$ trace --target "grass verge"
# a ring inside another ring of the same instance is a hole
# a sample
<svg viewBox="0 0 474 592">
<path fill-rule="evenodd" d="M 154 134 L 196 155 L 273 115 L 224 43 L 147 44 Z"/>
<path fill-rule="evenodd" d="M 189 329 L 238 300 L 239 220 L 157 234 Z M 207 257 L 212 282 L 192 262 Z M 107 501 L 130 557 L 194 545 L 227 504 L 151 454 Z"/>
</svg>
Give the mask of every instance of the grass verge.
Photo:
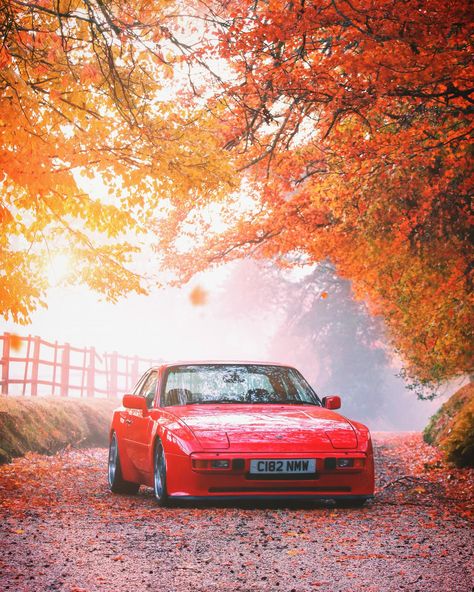
<svg viewBox="0 0 474 592">
<path fill-rule="evenodd" d="M 52 454 L 70 445 L 83 447 L 108 445 L 108 433 L 113 409 L 119 406 L 119 401 L 46 398 L 24 398 L 9 396 L 0 396 L 0 463 L 10 462 L 12 458 L 21 456 L 30 451 L 46 454 Z"/>
<path fill-rule="evenodd" d="M 428 443 L 438 446 L 445 452 L 447 459 L 460 467 L 474 467 L 474 383 L 471 382 L 460 389 L 445 403 L 431 419 L 423 434 L 424 440 Z"/>
</svg>

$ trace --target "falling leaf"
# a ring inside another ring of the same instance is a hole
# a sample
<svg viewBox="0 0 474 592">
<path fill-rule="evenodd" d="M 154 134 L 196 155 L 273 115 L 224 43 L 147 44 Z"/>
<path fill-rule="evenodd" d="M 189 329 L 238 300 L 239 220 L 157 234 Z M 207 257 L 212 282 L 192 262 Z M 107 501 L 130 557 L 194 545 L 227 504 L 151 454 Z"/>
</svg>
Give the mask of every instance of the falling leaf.
<svg viewBox="0 0 474 592">
<path fill-rule="evenodd" d="M 208 293 L 202 288 L 198 285 L 190 292 L 189 297 L 190 301 L 193 306 L 204 306 L 207 302 Z"/>
<path fill-rule="evenodd" d="M 14 351 L 18 351 L 21 349 L 22 345 L 22 337 L 16 334 L 11 334 L 10 337 L 10 348 Z"/>
</svg>

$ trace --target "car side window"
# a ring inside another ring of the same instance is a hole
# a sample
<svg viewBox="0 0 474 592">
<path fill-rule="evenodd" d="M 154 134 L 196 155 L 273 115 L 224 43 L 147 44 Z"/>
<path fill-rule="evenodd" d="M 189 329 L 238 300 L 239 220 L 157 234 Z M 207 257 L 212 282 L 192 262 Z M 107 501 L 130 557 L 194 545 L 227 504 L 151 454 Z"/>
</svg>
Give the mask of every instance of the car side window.
<svg viewBox="0 0 474 592">
<path fill-rule="evenodd" d="M 148 376 L 138 394 L 146 399 L 147 406 L 149 409 L 152 408 L 155 396 L 156 391 L 157 379 L 157 372 L 153 371 Z"/>
<path fill-rule="evenodd" d="M 136 384 L 132 391 L 132 394 L 137 395 L 139 395 L 143 385 L 147 380 L 149 375 L 149 371 L 146 372 L 141 376 L 139 380 Z"/>
</svg>

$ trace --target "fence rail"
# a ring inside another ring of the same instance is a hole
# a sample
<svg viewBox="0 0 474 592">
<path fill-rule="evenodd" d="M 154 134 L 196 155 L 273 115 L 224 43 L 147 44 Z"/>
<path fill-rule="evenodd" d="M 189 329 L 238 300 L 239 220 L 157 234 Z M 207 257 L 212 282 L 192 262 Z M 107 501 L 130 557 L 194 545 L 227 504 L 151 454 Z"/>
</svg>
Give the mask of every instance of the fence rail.
<svg viewBox="0 0 474 592">
<path fill-rule="evenodd" d="M 156 360 L 122 355 L 117 352 L 98 353 L 94 347 L 78 348 L 67 343 L 49 342 L 39 337 L 30 335 L 23 337 L 5 332 L 0 338 L 2 355 L 1 362 L 1 393 L 6 394 L 36 396 L 40 395 L 114 398 L 123 393 L 130 391 L 142 373 L 149 367 L 160 362 Z"/>
</svg>

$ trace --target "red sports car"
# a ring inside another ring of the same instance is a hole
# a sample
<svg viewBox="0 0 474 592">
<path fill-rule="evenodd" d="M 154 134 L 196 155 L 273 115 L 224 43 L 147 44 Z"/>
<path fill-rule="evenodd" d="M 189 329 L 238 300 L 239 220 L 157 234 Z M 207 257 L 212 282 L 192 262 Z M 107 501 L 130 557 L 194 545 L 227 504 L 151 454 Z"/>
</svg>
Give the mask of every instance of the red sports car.
<svg viewBox="0 0 474 592">
<path fill-rule="evenodd" d="M 288 499 L 335 499 L 339 504 L 359 506 L 374 495 L 374 470 L 372 444 L 368 428 L 333 411 L 341 406 L 338 395 L 320 399 L 298 371 L 291 367 L 267 363 L 193 362 L 161 365 L 146 372 L 131 394 L 123 395 L 123 406 L 114 412 L 110 433 L 108 478 L 112 492 L 136 493 L 141 483 L 153 488 L 157 502 L 162 505 L 172 500 L 267 498 Z"/>
</svg>

